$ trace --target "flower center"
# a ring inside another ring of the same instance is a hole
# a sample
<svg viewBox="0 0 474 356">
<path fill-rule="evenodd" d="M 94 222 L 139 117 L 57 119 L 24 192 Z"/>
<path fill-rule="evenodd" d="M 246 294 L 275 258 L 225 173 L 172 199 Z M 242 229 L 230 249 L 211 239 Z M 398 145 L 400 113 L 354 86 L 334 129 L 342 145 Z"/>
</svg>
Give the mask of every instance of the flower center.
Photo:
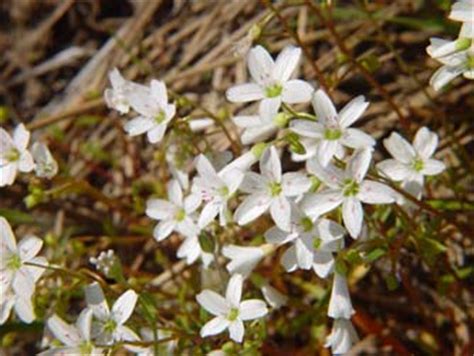
<svg viewBox="0 0 474 356">
<path fill-rule="evenodd" d="M 301 219 L 300 224 L 302 227 L 304 232 L 308 232 L 312 230 L 313 228 L 313 223 L 310 218 L 306 217 L 305 217 Z"/>
<path fill-rule="evenodd" d="M 419 158 L 415 158 L 412 163 L 412 167 L 416 172 L 420 172 L 424 168 L 424 164 L 423 160 Z"/>
<path fill-rule="evenodd" d="M 341 138 L 342 134 L 341 130 L 339 129 L 337 129 L 327 128 L 324 133 L 324 138 L 327 140 L 337 140 Z"/>
<path fill-rule="evenodd" d="M 82 355 L 87 355 L 91 354 L 93 349 L 93 345 L 89 342 L 85 342 L 81 344 L 80 344 L 79 348 L 81 352 Z"/>
<path fill-rule="evenodd" d="M 321 238 L 320 238 L 316 236 L 313 239 L 313 246 L 315 250 L 318 250 L 322 243 L 322 242 Z"/>
<path fill-rule="evenodd" d="M 456 40 L 456 50 L 458 51 L 462 51 L 468 49 L 471 45 L 472 40 L 468 38 L 458 38 L 460 39 Z"/>
<path fill-rule="evenodd" d="M 22 264 L 21 260 L 19 256 L 15 254 L 11 254 L 7 259 L 7 269 L 15 271 L 21 268 Z"/>
<path fill-rule="evenodd" d="M 346 179 L 344 182 L 343 195 L 347 197 L 349 196 L 353 196 L 357 195 L 360 189 L 359 185 L 355 180 L 351 179 Z"/>
<path fill-rule="evenodd" d="M 266 97 L 271 98 L 280 96 L 282 92 L 283 87 L 279 84 L 277 83 L 266 87 L 265 90 Z"/>
<path fill-rule="evenodd" d="M 236 308 L 232 308 L 229 313 L 227 317 L 228 320 L 230 321 L 234 321 L 238 318 L 239 314 L 239 310 Z"/>
<path fill-rule="evenodd" d="M 159 110 L 161 111 L 155 116 L 155 122 L 158 124 L 160 124 L 166 119 L 166 115 L 164 111 L 163 110 Z"/>
<path fill-rule="evenodd" d="M 290 118 L 290 117 L 288 114 L 284 113 L 278 113 L 273 119 L 273 123 L 277 126 L 281 128 L 284 128 L 287 124 Z"/>
<path fill-rule="evenodd" d="M 116 321 L 112 319 L 110 319 L 106 321 L 104 325 L 104 331 L 108 332 L 106 333 L 111 333 L 116 329 L 117 325 Z"/>
<path fill-rule="evenodd" d="M 278 196 L 282 192 L 282 188 L 280 183 L 275 182 L 271 182 L 269 185 L 270 193 L 272 197 Z"/>
<path fill-rule="evenodd" d="M 181 208 L 181 209 L 178 210 L 175 216 L 175 219 L 179 222 L 183 221 L 185 219 L 186 215 L 186 214 L 185 210 Z"/>
<path fill-rule="evenodd" d="M 229 190 L 227 186 L 222 186 L 224 187 L 219 188 L 218 192 L 220 196 L 224 198 L 228 197 L 229 193 Z"/>
<path fill-rule="evenodd" d="M 8 151 L 5 155 L 6 160 L 10 161 L 8 162 L 13 162 L 18 161 L 20 157 L 20 153 L 16 148 L 12 148 L 12 149 Z"/>
</svg>

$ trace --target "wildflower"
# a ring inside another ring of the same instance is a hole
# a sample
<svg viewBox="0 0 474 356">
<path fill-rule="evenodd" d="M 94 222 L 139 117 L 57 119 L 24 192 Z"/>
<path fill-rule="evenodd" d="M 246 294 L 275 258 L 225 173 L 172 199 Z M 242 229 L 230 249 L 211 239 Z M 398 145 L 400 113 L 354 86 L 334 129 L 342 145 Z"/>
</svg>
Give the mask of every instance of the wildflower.
<svg viewBox="0 0 474 356">
<path fill-rule="evenodd" d="M 275 106 L 267 109 L 265 107 L 266 103 L 260 106 L 260 111 L 259 115 L 243 116 L 237 116 L 233 118 L 233 122 L 238 126 L 244 129 L 241 136 L 241 142 L 245 145 L 265 140 L 275 133 L 280 128 L 284 128 L 291 117 L 287 114 L 282 112 L 278 114 L 278 107 Z"/>
<path fill-rule="evenodd" d="M 116 68 L 109 72 L 109 79 L 113 88 L 107 88 L 104 92 L 104 98 L 108 107 L 117 110 L 121 114 L 127 114 L 130 110 L 130 96 L 133 92 L 137 96 L 148 96 L 150 91 L 146 86 L 129 81 L 122 77 L 118 69 Z"/>
<path fill-rule="evenodd" d="M 467 22 L 474 22 L 474 2 L 471 0 L 459 0 L 454 3 L 451 8 L 451 12 L 450 13 L 449 18 L 456 21 Z"/>
<path fill-rule="evenodd" d="M 50 179 L 56 175 L 58 171 L 58 165 L 56 161 L 52 155 L 46 144 L 39 142 L 35 142 L 32 147 L 32 155 L 34 160 L 35 166 L 35 171 L 37 176 L 46 178 Z"/>
<path fill-rule="evenodd" d="M 353 123 L 359 119 L 369 105 L 363 96 L 358 96 L 350 102 L 338 113 L 331 100 L 323 90 L 317 90 L 313 96 L 312 103 L 317 116 L 318 122 L 314 122 L 307 120 L 294 120 L 291 124 L 290 129 L 303 137 L 308 138 L 304 142 L 307 153 L 306 158 L 316 155 L 320 163 L 324 166 L 328 164 L 334 155 L 341 159 L 344 154 L 344 146 L 354 149 L 358 149 L 371 147 L 375 145 L 375 140 L 370 136 L 358 129 L 350 128 Z"/>
<path fill-rule="evenodd" d="M 184 199 L 183 193 L 180 185 L 177 180 L 171 180 L 168 184 L 168 195 L 169 201 L 158 199 L 148 199 L 146 211 L 147 216 L 160 221 L 154 230 L 153 235 L 157 241 L 161 241 L 170 235 L 173 230 L 187 237 L 195 236 L 199 233 L 199 229 L 194 222 L 191 216 L 197 209 L 201 202 L 200 197 L 193 193 Z"/>
<path fill-rule="evenodd" d="M 377 164 L 376 168 L 386 176 L 395 181 L 401 181 L 404 189 L 408 190 L 411 194 L 420 199 L 422 194 L 424 180 L 424 176 L 431 176 L 441 173 L 445 168 L 445 164 L 438 160 L 432 158 L 438 144 L 438 136 L 425 127 L 421 127 L 417 132 L 412 145 L 397 133 L 392 133 L 389 138 L 384 140 L 384 146 L 394 158 L 385 160 Z"/>
<path fill-rule="evenodd" d="M 250 194 L 243 201 L 235 212 L 234 217 L 238 224 L 243 225 L 252 221 L 262 215 L 265 211 L 269 210 L 273 220 L 282 230 L 289 231 L 290 227 L 291 206 L 289 198 L 293 198 L 303 194 L 310 188 L 311 184 L 310 180 L 304 173 L 296 172 L 290 172 L 282 175 L 282 171 L 280 159 L 274 146 L 272 146 L 264 152 L 260 160 L 260 174 L 252 172 L 247 172 L 241 185 L 240 190 Z"/>
<path fill-rule="evenodd" d="M 116 266 L 118 262 L 118 258 L 115 255 L 113 250 L 111 249 L 110 249 L 106 251 L 103 251 L 99 254 L 97 258 L 92 256 L 89 260 L 91 264 L 95 265 L 97 270 L 102 271 L 107 277 L 111 276 L 111 272 Z"/>
<path fill-rule="evenodd" d="M 385 204 L 395 202 L 395 192 L 390 188 L 384 184 L 369 180 L 364 179 L 370 164 L 372 157 L 372 153 L 370 149 L 356 150 L 348 162 L 344 171 L 341 170 L 331 164 L 323 168 L 316 159 L 308 161 L 308 170 L 322 181 L 329 188 L 317 193 L 310 194 L 304 198 L 301 204 L 306 213 L 311 216 L 318 216 L 334 209 L 342 204 L 342 213 L 344 224 L 349 233 L 353 238 L 357 238 L 361 231 L 364 213 L 361 202 L 368 204 Z"/>
<path fill-rule="evenodd" d="M 278 309 L 287 304 L 288 298 L 287 296 L 283 294 L 273 287 L 268 284 L 264 284 L 261 288 L 262 293 L 266 302 L 274 309 Z"/>
<path fill-rule="evenodd" d="M 350 320 L 342 319 L 335 319 L 333 325 L 331 334 L 327 337 L 325 347 L 331 347 L 331 350 L 334 355 L 344 355 L 351 349 L 353 344 L 359 340 L 357 333 L 352 324 Z"/>
<path fill-rule="evenodd" d="M 17 175 L 17 171 L 24 172 L 29 172 L 33 170 L 35 166 L 32 156 L 27 149 L 30 138 L 30 134 L 23 124 L 19 124 L 15 129 L 12 137 L 2 128 L 0 128 L 0 187 L 13 184 Z"/>
<path fill-rule="evenodd" d="M 206 227 L 218 214 L 220 223 L 223 227 L 230 218 L 230 212 L 227 206 L 228 201 L 238 188 L 242 181 L 243 177 L 243 173 L 238 169 L 228 169 L 225 167 L 217 173 L 213 166 L 205 156 L 201 154 L 196 160 L 196 168 L 198 172 L 198 177 L 194 178 L 194 182 L 192 188 L 192 192 L 198 194 L 203 200 L 205 205 L 201 212 L 198 222 L 198 226 L 202 228 Z"/>
<path fill-rule="evenodd" d="M 291 46 L 286 47 L 278 56 L 275 62 L 268 52 L 261 46 L 256 46 L 249 51 L 247 59 L 248 67 L 250 74 L 255 82 L 237 85 L 228 89 L 226 95 L 228 100 L 232 102 L 247 102 L 251 101 L 262 100 L 260 104 L 260 112 L 273 112 L 279 108 L 282 102 L 289 104 L 302 103 L 310 101 L 313 90 L 312 86 L 304 81 L 296 79 L 291 80 L 290 78 L 297 66 L 301 56 L 301 49 Z"/>
<path fill-rule="evenodd" d="M 347 281 L 345 277 L 338 273 L 334 273 L 333 285 L 330 298 L 328 310 L 328 316 L 334 319 L 342 318 L 349 319 L 355 312 L 352 306 L 351 300 L 347 284 Z"/>
<path fill-rule="evenodd" d="M 249 275 L 264 256 L 264 251 L 259 247 L 248 247 L 233 245 L 228 245 L 223 247 L 222 254 L 226 257 L 231 260 L 226 267 L 230 274 L 239 273 L 245 277 Z"/>
<path fill-rule="evenodd" d="M 75 325 L 71 325 L 65 322 L 55 314 L 47 320 L 47 325 L 56 338 L 64 344 L 64 346 L 51 349 L 40 353 L 41 356 L 54 355 L 102 355 L 103 353 L 101 349 L 94 346 L 91 340 L 91 334 L 92 318 L 93 314 L 92 310 L 84 309 L 80 314 Z"/>
<path fill-rule="evenodd" d="M 238 343 L 242 342 L 244 334 L 244 326 L 243 321 L 251 320 L 263 317 L 268 311 L 264 302 L 257 299 L 252 299 L 241 302 L 243 278 L 240 274 L 235 274 L 230 278 L 227 288 L 225 298 L 210 290 L 205 290 L 198 294 L 196 298 L 200 305 L 215 317 L 204 325 L 200 333 L 202 337 L 218 334 L 227 329 L 229 330 L 230 338 Z"/>
<path fill-rule="evenodd" d="M 110 345 L 116 342 L 123 341 L 135 341 L 139 340 L 138 336 L 129 328 L 123 324 L 130 318 L 135 307 L 138 297 L 134 290 L 129 290 L 122 294 L 115 302 L 110 311 L 110 309 L 100 286 L 96 281 L 85 288 L 87 307 L 92 310 L 93 314 L 97 321 L 93 327 L 94 335 L 92 335 L 97 341 L 100 344 Z"/>
<path fill-rule="evenodd" d="M 176 105 L 168 103 L 167 89 L 165 83 L 161 81 L 152 80 L 150 86 L 150 91 L 148 95 L 144 95 L 140 92 L 136 93 L 130 93 L 129 99 L 131 107 L 140 115 L 125 124 L 124 128 L 130 136 L 140 135 L 146 133 L 149 142 L 153 144 L 161 141 L 165 133 L 168 124 L 174 116 L 176 112 Z"/>
<path fill-rule="evenodd" d="M 177 258 L 185 258 L 188 265 L 193 263 L 201 257 L 204 267 L 208 267 L 214 258 L 212 253 L 207 252 L 203 251 L 199 242 L 199 239 L 197 235 L 189 237 L 186 237 L 179 248 L 177 252 Z"/>
<path fill-rule="evenodd" d="M 282 258 L 282 264 L 288 272 L 294 271 L 298 268 L 304 269 L 308 269 L 312 268 L 319 277 L 326 278 L 333 269 L 334 263 L 334 259 L 332 253 L 338 251 L 343 247 L 344 243 L 343 237 L 345 233 L 345 229 L 337 223 L 327 219 L 316 219 L 308 217 L 299 207 L 295 206 L 292 209 L 292 228 L 290 232 L 284 231 L 277 227 L 273 227 L 266 231 L 265 236 L 267 242 L 281 245 L 292 242 L 292 246 L 286 250 Z"/>
<path fill-rule="evenodd" d="M 47 260 L 43 257 L 36 257 L 42 246 L 43 242 L 37 237 L 30 235 L 23 238 L 17 246 L 13 232 L 9 224 L 5 218 L 0 217 L 0 284 L 1 290 L 5 293 L 2 297 L 0 315 L 0 320 L 2 324 L 8 317 L 14 306 L 17 315 L 25 322 L 29 323 L 33 321 L 34 317 L 34 313 L 31 298 L 34 292 L 36 283 L 44 272 L 44 268 L 38 267 L 33 265 L 47 266 Z"/>
</svg>

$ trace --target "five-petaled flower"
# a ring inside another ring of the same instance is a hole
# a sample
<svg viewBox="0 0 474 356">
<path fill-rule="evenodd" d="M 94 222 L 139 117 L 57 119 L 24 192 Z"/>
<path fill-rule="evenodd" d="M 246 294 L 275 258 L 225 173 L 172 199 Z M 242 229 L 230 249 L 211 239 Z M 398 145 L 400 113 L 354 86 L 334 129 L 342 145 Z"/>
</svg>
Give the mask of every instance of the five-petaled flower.
<svg viewBox="0 0 474 356">
<path fill-rule="evenodd" d="M 261 300 L 253 299 L 241 301 L 243 278 L 240 274 L 234 274 L 229 281 L 226 292 L 225 298 L 211 290 L 203 290 L 196 298 L 201 306 L 215 317 L 204 325 L 201 330 L 201 336 L 204 337 L 221 333 L 228 328 L 231 339 L 237 342 L 242 342 L 244 334 L 244 326 L 243 321 L 251 320 L 263 317 L 267 314 L 268 310 L 265 303 Z"/>
</svg>

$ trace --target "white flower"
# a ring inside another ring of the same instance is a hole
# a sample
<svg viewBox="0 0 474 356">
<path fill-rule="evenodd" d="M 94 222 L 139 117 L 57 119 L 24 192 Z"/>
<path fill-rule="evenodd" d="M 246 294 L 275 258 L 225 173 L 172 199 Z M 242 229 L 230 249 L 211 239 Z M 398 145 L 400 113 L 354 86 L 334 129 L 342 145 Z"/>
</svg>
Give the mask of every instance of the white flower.
<svg viewBox="0 0 474 356">
<path fill-rule="evenodd" d="M 171 180 L 168 184 L 168 193 L 169 201 L 158 199 L 151 199 L 147 201 L 146 215 L 161 222 L 154 229 L 153 235 L 157 241 L 161 241 L 169 236 L 173 230 L 186 237 L 190 237 L 195 236 L 199 233 L 199 229 L 194 222 L 191 216 L 197 209 L 202 201 L 196 194 L 192 194 L 183 199 L 183 193 L 180 184 L 175 180 Z"/>
<path fill-rule="evenodd" d="M 193 192 L 199 195 L 205 204 L 201 212 L 198 222 L 199 228 L 205 228 L 218 214 L 220 223 L 223 227 L 231 217 L 227 205 L 228 201 L 238 188 L 242 181 L 243 177 L 243 173 L 238 169 L 229 169 L 225 167 L 217 173 L 213 166 L 205 156 L 201 154 L 196 160 L 196 168 L 199 175 L 194 178 L 192 189 Z"/>
<path fill-rule="evenodd" d="M 27 148 L 30 138 L 30 134 L 23 124 L 19 124 L 15 129 L 13 133 L 13 138 L 2 128 L 0 128 L 0 187 L 13 184 L 16 177 L 17 171 L 24 172 L 29 172 L 33 170 L 35 165 L 32 156 Z"/>
<path fill-rule="evenodd" d="M 292 207 L 292 228 L 290 232 L 286 232 L 276 227 L 271 228 L 265 232 L 265 237 L 267 242 L 281 245 L 292 242 L 292 246 L 286 250 L 282 257 L 281 261 L 283 265 L 288 272 L 294 271 L 298 268 L 305 269 L 313 268 L 314 272 L 321 278 L 325 278 L 332 272 L 334 265 L 334 259 L 332 253 L 341 249 L 344 245 L 343 237 L 346 232 L 344 228 L 338 224 L 328 219 L 313 219 L 308 216 L 296 206 Z"/>
<path fill-rule="evenodd" d="M 474 22 L 474 1 L 470 0 L 459 0 L 454 3 L 451 8 L 451 12 L 450 13 L 449 18 L 456 21 L 465 22 Z"/>
<path fill-rule="evenodd" d="M 218 334 L 228 328 L 231 339 L 237 342 L 242 342 L 244 334 L 244 326 L 243 321 L 251 320 L 263 317 L 268 311 L 264 301 L 256 299 L 252 299 L 241 302 L 243 278 L 240 274 L 235 274 L 230 279 L 227 287 L 225 299 L 214 291 L 209 290 L 205 290 L 198 294 L 196 298 L 200 305 L 215 317 L 204 325 L 200 333 L 202 337 Z"/>
<path fill-rule="evenodd" d="M 105 276 L 109 276 L 110 273 L 114 267 L 118 260 L 114 253 L 115 252 L 111 249 L 110 249 L 106 251 L 103 251 L 99 254 L 97 258 L 96 257 L 92 257 L 88 260 L 91 264 L 95 265 L 96 269 L 103 272 Z"/>
<path fill-rule="evenodd" d="M 284 113 L 278 113 L 278 108 L 277 106 L 266 108 L 267 102 L 260 104 L 259 115 L 241 116 L 237 116 L 233 118 L 233 122 L 238 126 L 244 129 L 241 136 L 241 142 L 245 145 L 266 140 L 281 128 L 285 127 L 290 118 L 288 114 Z"/>
<path fill-rule="evenodd" d="M 260 174 L 252 172 L 247 172 L 239 189 L 250 194 L 242 202 L 235 212 L 234 217 L 238 224 L 243 225 L 248 223 L 256 219 L 269 209 L 273 220 L 282 230 L 289 231 L 290 227 L 291 206 L 289 198 L 294 198 L 301 195 L 307 191 L 311 185 L 311 181 L 304 173 L 296 172 L 290 172 L 282 175 L 282 169 L 280 159 L 274 146 L 270 146 L 263 154 L 260 160 Z"/>
<path fill-rule="evenodd" d="M 116 301 L 110 310 L 100 285 L 96 281 L 85 288 L 87 307 L 93 311 L 94 316 L 97 320 L 93 327 L 93 336 L 99 344 L 111 345 L 116 342 L 123 341 L 135 341 L 139 340 L 138 336 L 129 328 L 123 325 L 130 317 L 135 307 L 138 297 L 134 290 L 129 290 L 122 294 Z"/>
<path fill-rule="evenodd" d="M 118 69 L 115 68 L 109 72 L 109 79 L 112 85 L 112 88 L 107 88 L 104 92 L 104 98 L 106 103 L 108 107 L 117 110 L 121 114 L 125 114 L 129 112 L 130 108 L 130 95 L 133 93 L 138 96 L 148 96 L 150 91 L 146 86 L 135 83 L 127 80 L 122 77 Z"/>
<path fill-rule="evenodd" d="M 424 176 L 432 176 L 440 173 L 446 168 L 443 162 L 431 158 L 437 148 L 438 142 L 438 136 L 425 127 L 421 127 L 417 132 L 412 145 L 397 133 L 392 133 L 389 138 L 384 140 L 384 145 L 393 158 L 385 160 L 377 164 L 376 168 L 386 176 L 395 181 L 402 181 L 402 187 L 420 200 L 423 188 Z"/>
<path fill-rule="evenodd" d="M 338 273 L 334 273 L 333 285 L 330 298 L 328 310 L 328 316 L 334 319 L 342 318 L 349 319 L 355 312 L 352 306 L 351 300 L 347 284 L 346 278 Z"/>
<path fill-rule="evenodd" d="M 2 298 L 0 306 L 0 324 L 3 324 L 8 317 L 13 306 L 17 314 L 23 321 L 29 323 L 33 321 L 35 316 L 31 302 L 31 298 L 34 292 L 36 283 L 43 273 L 45 268 L 28 265 L 28 263 L 46 266 L 48 261 L 43 257 L 36 257 L 42 246 L 43 242 L 37 237 L 30 235 L 23 238 L 17 246 L 13 232 L 9 224 L 5 218 L 0 217 L 0 285 L 1 289 L 5 294 Z"/>
<path fill-rule="evenodd" d="M 396 194 L 391 188 L 381 183 L 369 180 L 364 180 L 372 158 L 372 153 L 370 149 L 356 150 L 348 162 L 344 171 L 342 171 L 331 164 L 323 168 L 316 159 L 312 159 L 308 161 L 308 170 L 319 178 L 329 188 L 317 193 L 310 194 L 305 197 L 301 204 L 306 213 L 311 216 L 318 216 L 334 209 L 342 204 L 342 213 L 344 224 L 350 235 L 354 238 L 358 237 L 361 230 L 364 215 L 361 202 L 369 204 L 385 204 L 394 202 Z"/>
<path fill-rule="evenodd" d="M 35 166 L 35 171 L 37 176 L 46 178 L 50 179 L 56 175 L 58 171 L 58 165 L 56 161 L 52 155 L 46 144 L 39 142 L 35 142 L 32 147 L 32 155 L 34 160 Z"/>
<path fill-rule="evenodd" d="M 82 311 L 77 320 L 76 325 L 71 325 L 65 322 L 55 314 L 47 320 L 47 326 L 58 340 L 62 342 L 65 346 L 51 349 L 41 353 L 39 355 L 43 356 L 56 355 L 102 355 L 103 353 L 101 349 L 94 346 L 91 340 L 92 310 L 86 309 Z"/>
<path fill-rule="evenodd" d="M 239 273 L 245 277 L 249 275 L 264 256 L 264 252 L 262 248 L 258 247 L 248 247 L 233 245 L 227 245 L 222 248 L 222 254 L 226 257 L 231 260 L 226 267 L 230 274 Z"/>
<path fill-rule="evenodd" d="M 288 297 L 280 292 L 279 291 L 268 284 L 266 284 L 261 287 L 261 290 L 265 300 L 272 308 L 277 309 L 281 308 L 282 306 L 286 305 L 287 301 L 288 301 Z"/>
<path fill-rule="evenodd" d="M 353 344 L 359 341 L 357 333 L 352 324 L 350 320 L 342 319 L 336 319 L 334 321 L 331 333 L 326 339 L 325 347 L 331 347 L 331 350 L 334 355 L 343 355 L 347 353 L 351 349 Z"/>
<path fill-rule="evenodd" d="M 247 59 L 249 72 L 255 82 L 237 85 L 228 89 L 226 95 L 228 100 L 232 102 L 247 102 L 251 101 L 262 100 L 260 104 L 260 114 L 263 111 L 273 112 L 280 107 L 281 102 L 289 104 L 309 102 L 314 88 L 304 81 L 296 79 L 291 80 L 290 78 L 297 66 L 301 56 L 301 49 L 291 46 L 286 47 L 278 56 L 275 62 L 268 52 L 262 46 L 256 46 L 249 51 Z"/>
<path fill-rule="evenodd" d="M 370 136 L 358 129 L 350 128 L 353 123 L 359 119 L 369 105 L 363 96 L 358 96 L 350 102 L 338 113 L 331 100 L 324 91 L 320 89 L 313 95 L 312 104 L 317 116 L 318 122 L 314 122 L 307 120 L 294 120 L 291 124 L 291 130 L 306 138 L 304 145 L 307 152 L 303 157 L 306 159 L 312 156 L 316 155 L 321 164 L 325 166 L 332 158 L 335 154 L 338 158 L 343 158 L 344 150 L 343 146 L 354 149 L 367 148 L 375 145 L 375 140 Z"/>
<path fill-rule="evenodd" d="M 435 38 L 431 38 L 431 44 L 427 49 L 428 53 L 434 58 L 443 64 L 432 76 L 430 80 L 430 85 L 432 85 L 435 90 L 439 90 L 455 78 L 461 75 L 468 79 L 474 79 L 474 42 L 472 39 L 464 38 L 460 38 L 455 41 L 448 41 Z"/>
<path fill-rule="evenodd" d="M 176 112 L 176 105 L 168 103 L 167 89 L 165 83 L 161 81 L 152 80 L 150 86 L 150 92 L 148 96 L 141 93 L 130 93 L 129 99 L 131 107 L 140 115 L 125 124 L 124 128 L 130 136 L 140 135 L 146 133 L 149 142 L 153 144 L 161 141 L 165 133 L 168 124 L 174 116 Z"/>
<path fill-rule="evenodd" d="M 201 258 L 204 266 L 207 268 L 214 259 L 213 254 L 203 251 L 200 245 L 198 236 L 193 236 L 189 237 L 186 237 L 179 248 L 177 252 L 177 257 L 182 259 L 185 258 L 188 265 L 194 263 L 197 259 Z"/>
</svg>

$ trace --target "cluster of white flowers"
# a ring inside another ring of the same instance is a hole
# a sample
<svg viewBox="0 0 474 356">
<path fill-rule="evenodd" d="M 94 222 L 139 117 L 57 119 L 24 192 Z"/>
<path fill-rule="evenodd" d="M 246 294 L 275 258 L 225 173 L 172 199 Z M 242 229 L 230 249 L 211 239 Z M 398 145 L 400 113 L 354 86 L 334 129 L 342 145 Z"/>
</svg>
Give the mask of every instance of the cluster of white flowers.
<svg viewBox="0 0 474 356">
<path fill-rule="evenodd" d="M 15 129 L 13 133 L 13 137 L 8 134 L 9 133 L 0 127 L 0 187 L 13 184 L 16 178 L 18 171 L 26 173 L 35 170 L 37 177 L 44 177 L 49 179 L 56 175 L 58 168 L 57 162 L 55 161 L 48 148 L 44 143 L 36 142 L 32 145 L 31 153 L 28 149 L 30 138 L 30 133 L 23 124 L 19 124 Z"/>
<path fill-rule="evenodd" d="M 431 44 L 427 47 L 427 51 L 430 56 L 444 65 L 433 74 L 430 83 L 435 90 L 439 90 L 455 78 L 461 75 L 468 79 L 474 79 L 474 0 L 460 0 L 455 2 L 452 6 L 449 18 L 453 20 L 463 22 L 457 39 L 453 41 L 446 40 L 438 38 L 431 38 Z"/>
<path fill-rule="evenodd" d="M 224 298 L 212 290 L 204 290 L 196 297 L 202 307 L 215 316 L 201 330 L 201 337 L 213 335 L 228 329 L 231 339 L 241 343 L 244 333 L 243 321 L 261 318 L 269 312 L 264 301 L 258 300 L 241 301 L 243 283 L 262 259 L 284 244 L 292 243 L 282 256 L 282 264 L 287 272 L 313 269 L 317 276 L 324 278 L 334 275 L 328 314 L 334 321 L 333 329 L 327 340 L 334 353 L 346 353 L 358 338 L 350 319 L 354 312 L 345 275 L 336 272 L 334 255 L 344 247 L 346 231 L 354 240 L 360 236 L 364 223 L 363 204 L 406 204 L 405 200 L 389 186 L 371 177 L 367 178 L 376 141 L 370 135 L 350 126 L 363 115 L 369 104 L 362 95 L 354 99 L 338 112 L 328 95 L 321 89 L 316 90 L 306 81 L 291 78 L 300 60 L 302 50 L 291 46 L 284 49 L 275 61 L 263 47 L 258 46 L 248 51 L 248 68 L 254 82 L 235 86 L 227 90 L 227 98 L 233 102 L 258 102 L 258 115 L 236 115 L 232 121 L 242 129 L 241 140 L 244 145 L 256 144 L 245 153 L 230 162 L 201 154 L 193 161 L 197 174 L 190 185 L 187 174 L 173 167 L 173 159 L 168 160 L 174 178 L 168 184 L 168 199 L 150 199 L 147 204 L 146 215 L 159 221 L 153 234 L 157 241 L 162 241 L 174 232 L 185 239 L 177 255 L 191 263 L 200 257 L 207 267 L 220 249 L 215 242 L 204 251 L 200 236 L 212 237 L 213 229 L 235 223 L 241 226 L 249 224 L 268 212 L 275 225 L 265 232 L 266 244 L 259 246 L 224 245 L 219 251 L 230 260 L 226 267 L 231 275 Z M 123 113 L 132 108 L 142 116 L 125 124 L 125 130 L 131 135 L 148 132 L 149 142 L 159 142 L 176 110 L 168 101 L 164 84 L 153 79 L 149 88 L 124 80 L 115 69 L 111 74 L 113 89 L 105 91 L 108 105 Z M 393 158 L 379 163 L 374 171 L 395 182 L 401 181 L 401 187 L 417 198 L 422 198 L 423 176 L 437 174 L 444 170 L 444 164 L 431 158 L 437 146 L 437 136 L 426 128 L 420 128 L 412 146 L 395 132 L 383 142 Z M 282 133 L 292 135 L 302 150 L 290 150 L 293 162 L 305 162 L 305 168 L 285 173 L 280 156 L 285 150 L 285 140 L 279 139 Z M 286 297 L 267 284 L 261 290 L 269 305 L 276 308 L 285 303 Z M 297 111 L 289 105 L 310 103 L 316 115 Z M 328 217 L 340 206 L 343 226 Z M 252 171 L 252 165 L 259 162 L 259 173 Z"/>
</svg>

